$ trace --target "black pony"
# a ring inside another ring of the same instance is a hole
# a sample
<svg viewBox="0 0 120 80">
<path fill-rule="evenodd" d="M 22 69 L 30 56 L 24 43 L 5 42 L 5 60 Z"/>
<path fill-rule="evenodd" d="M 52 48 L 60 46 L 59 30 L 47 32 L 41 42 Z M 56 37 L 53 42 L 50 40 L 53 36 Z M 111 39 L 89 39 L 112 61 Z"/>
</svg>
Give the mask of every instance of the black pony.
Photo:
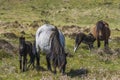
<svg viewBox="0 0 120 80">
<path fill-rule="evenodd" d="M 74 53 L 82 42 L 83 43 L 84 43 L 88 45 L 90 50 L 91 49 L 93 48 L 93 44 L 96 39 L 95 39 L 91 33 L 90 33 L 87 35 L 84 33 L 81 32 L 77 34 L 75 40 Z"/>
<path fill-rule="evenodd" d="M 27 54 L 29 54 L 30 58 L 30 62 L 29 60 L 30 64 L 29 67 L 32 63 L 34 68 L 34 55 L 32 51 L 32 43 L 28 41 L 25 41 L 25 37 L 21 36 L 19 39 L 19 54 L 20 66 L 20 70 L 24 72 L 25 71 L 27 70 Z"/>
</svg>

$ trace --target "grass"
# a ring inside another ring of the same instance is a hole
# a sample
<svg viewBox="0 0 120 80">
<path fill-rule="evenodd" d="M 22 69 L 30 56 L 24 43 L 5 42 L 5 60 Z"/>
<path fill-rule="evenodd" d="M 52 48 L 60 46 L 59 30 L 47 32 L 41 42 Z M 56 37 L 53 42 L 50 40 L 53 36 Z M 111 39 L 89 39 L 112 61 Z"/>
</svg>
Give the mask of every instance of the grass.
<svg viewBox="0 0 120 80">
<path fill-rule="evenodd" d="M 1 10 L 0 15 L 1 13 L 0 19 L 4 21 L 15 21 L 15 20 L 19 21 L 23 23 L 29 23 L 33 21 L 47 20 L 51 22 L 50 23 L 57 25 L 61 25 L 61 26 L 65 25 L 69 25 L 73 24 L 78 25 L 84 25 L 86 26 L 91 24 L 95 24 L 97 21 L 102 19 L 107 21 L 110 25 L 112 27 L 118 28 L 119 26 L 119 17 L 120 19 L 119 8 L 120 7 L 119 5 L 120 1 L 119 0 L 109 1 L 98 0 L 100 1 L 93 0 L 89 1 L 90 0 L 83 1 L 85 0 L 73 0 L 75 1 L 69 0 L 65 2 L 65 0 L 60 0 L 62 1 L 56 0 L 51 0 L 53 1 L 48 0 L 44 1 L 45 0 L 36 0 L 32 1 L 28 0 L 24 1 L 25 0 L 19 1 L 21 0 L 12 1 L 14 0 L 8 1 L 7 1 L 1 0 L 1 4 L 0 8 Z M 4 3 L 2 2 L 4 1 Z M 8 6 L 5 6 L 6 5 Z"/>
<path fill-rule="evenodd" d="M 18 36 L 22 35 L 19 33 L 24 30 L 26 30 L 26 34 L 25 36 L 29 41 L 33 41 L 35 39 L 31 36 L 31 32 L 34 35 L 37 28 L 32 28 L 28 26 L 25 25 L 30 25 L 34 21 L 38 21 L 40 25 L 44 24 L 40 21 L 42 20 L 46 20 L 50 22 L 50 23 L 60 27 L 64 25 L 76 25 L 84 27 L 88 26 L 92 26 L 99 20 L 104 20 L 108 22 L 110 26 L 111 32 L 111 37 L 112 41 L 110 41 L 110 46 L 111 50 L 119 49 L 120 45 L 119 40 L 113 40 L 114 38 L 119 37 L 120 31 L 114 30 L 116 28 L 120 29 L 119 27 L 120 23 L 120 13 L 120 1 L 118 0 L 67 0 L 0 0 L 0 21 L 3 22 L 11 22 L 18 21 L 21 25 L 25 26 L 23 28 L 17 27 L 19 28 L 15 28 L 11 26 L 7 28 L 3 28 L 5 27 L 0 25 L 0 28 L 1 32 L 13 32 Z M 99 80 L 104 80 L 102 79 L 109 80 L 115 80 L 120 79 L 120 55 L 115 53 L 113 54 L 106 54 L 105 52 L 98 54 L 95 48 L 95 52 L 90 53 L 86 45 L 85 44 L 81 44 L 81 45 L 75 54 L 73 51 L 74 44 L 74 40 L 70 38 L 66 37 L 66 51 L 70 52 L 72 56 L 67 58 L 66 74 L 67 73 L 68 74 L 63 76 L 59 73 L 55 75 L 47 70 L 45 55 L 41 54 L 41 66 L 46 70 L 44 71 L 36 71 L 36 69 L 33 70 L 31 69 L 26 72 L 21 73 L 19 69 L 19 63 L 18 54 L 13 54 L 16 56 L 9 56 L 9 53 L 5 53 L 4 50 L 0 50 L 0 80 L 14 80 L 18 79 L 23 80 L 29 80 L 27 79 L 37 80 L 41 79 L 42 80 L 60 80 L 64 79 L 69 80 L 94 80 L 92 79 Z M 0 39 L 5 39 L 9 41 L 18 47 L 18 39 L 12 40 L 14 39 L 8 39 L 1 35 L 0 34 Z M 88 76 L 75 73 L 81 69 L 89 70 L 87 75 Z M 101 49 L 103 49 L 103 41 L 102 44 Z M 95 46 L 96 48 L 96 44 L 95 42 Z"/>
</svg>

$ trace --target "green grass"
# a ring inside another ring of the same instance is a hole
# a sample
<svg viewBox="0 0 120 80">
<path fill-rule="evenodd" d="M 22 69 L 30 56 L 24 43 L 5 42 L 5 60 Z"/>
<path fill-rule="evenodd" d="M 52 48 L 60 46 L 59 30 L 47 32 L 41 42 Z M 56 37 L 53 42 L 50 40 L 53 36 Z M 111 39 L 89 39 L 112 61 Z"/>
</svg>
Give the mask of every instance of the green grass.
<svg viewBox="0 0 120 80">
<path fill-rule="evenodd" d="M 42 20 L 46 20 L 50 22 L 50 23 L 58 26 L 69 25 L 76 25 L 84 27 L 88 26 L 92 27 L 97 21 L 102 19 L 109 23 L 111 31 L 111 38 L 113 39 L 116 37 L 120 37 L 120 31 L 117 31 L 113 29 L 116 28 L 120 29 L 119 27 L 120 23 L 120 1 L 118 0 L 0 0 L 0 21 L 3 22 L 12 22 L 17 21 L 24 26 L 24 25 L 28 24 L 28 25 L 32 23 L 34 21 L 38 21 L 40 25 L 44 24 L 40 21 Z M 63 76 L 59 73 L 55 75 L 47 70 L 46 62 L 45 57 L 45 55 L 41 54 L 41 66 L 46 69 L 46 71 L 36 71 L 36 69 L 33 70 L 31 69 L 26 72 L 20 72 L 19 68 L 19 64 L 18 53 L 13 56 L 9 55 L 9 53 L 6 53 L 2 50 L 0 50 L 0 80 L 29 80 L 27 79 L 34 80 L 44 79 L 47 80 L 60 80 L 64 79 L 69 80 L 94 80 L 92 79 L 101 80 L 105 79 L 108 80 L 115 80 L 120 79 L 120 55 L 118 54 L 105 54 L 107 53 L 98 54 L 96 51 L 97 50 L 95 47 L 95 52 L 94 51 L 90 53 L 86 45 L 85 44 L 81 44 L 76 53 L 73 52 L 74 42 L 74 40 L 70 38 L 66 37 L 66 51 L 70 52 L 72 56 L 73 57 L 67 57 L 67 62 L 66 71 L 67 75 Z M 12 32 L 16 34 L 17 36 L 21 36 L 20 31 L 24 30 L 26 33 L 25 37 L 30 41 L 33 41 L 34 39 L 31 35 L 31 33 L 35 35 L 36 29 L 26 26 L 23 28 L 15 28 L 11 27 L 7 28 L 3 28 L 3 26 L 0 26 L 0 32 Z M 71 70 L 74 70 L 72 71 L 83 69 L 81 68 L 89 70 L 87 76 L 83 75 L 82 76 L 72 73 Z M 118 39 L 118 41 L 114 40 L 111 41 L 110 42 L 110 46 L 111 50 L 120 49 L 120 44 Z M 10 41 L 10 42 L 18 47 L 18 39 L 12 40 L 11 38 L 10 40 L 1 35 L 0 34 L 0 39 L 5 39 Z M 102 44 L 101 49 L 103 49 L 103 41 Z M 95 46 L 97 48 L 96 44 L 95 42 Z"/>
<path fill-rule="evenodd" d="M 86 79 L 84 80 L 90 79 L 90 80 L 95 78 L 96 79 L 102 79 L 104 78 L 108 80 L 111 79 L 113 79 L 113 77 L 119 78 L 118 75 L 119 77 L 120 63 L 120 56 L 116 55 L 116 56 L 104 53 L 103 55 L 100 55 L 96 53 L 90 53 L 89 50 L 88 50 L 84 48 L 79 48 L 76 53 L 73 53 L 73 45 L 74 41 L 69 38 L 66 38 L 66 43 L 67 47 L 65 48 L 74 56 L 72 57 L 68 57 L 67 59 L 66 74 L 67 72 L 68 76 L 63 76 L 59 73 L 55 75 L 52 73 L 48 71 L 36 71 L 36 69 L 32 70 L 31 68 L 29 71 L 21 73 L 19 69 L 19 63 L 17 54 L 15 57 L 5 57 L 1 60 L 0 61 L 0 77 L 5 80 L 14 80 L 18 79 L 25 80 L 32 79 L 36 80 L 41 79 L 51 79 L 55 80 L 58 79 L 62 79 L 62 77 L 65 77 L 65 79 L 79 79 L 83 79 L 78 76 L 80 75 L 76 75 L 72 73 L 69 72 L 72 70 L 78 70 L 83 68 L 88 70 L 88 76 L 82 78 Z M 46 62 L 45 57 L 45 55 L 41 54 L 41 66 L 45 69 L 47 70 Z M 110 47 L 114 49 L 114 46 L 110 46 Z M 116 42 L 112 43 L 110 44 L 112 45 Z M 82 44 L 81 46 L 87 46 Z M 120 44 L 119 45 L 120 47 Z"/>
<path fill-rule="evenodd" d="M 7 21 L 15 21 L 15 20 L 19 21 L 23 23 L 29 23 L 33 21 L 47 20 L 51 23 L 55 25 L 61 25 L 61 26 L 65 25 L 69 25 L 73 24 L 78 25 L 83 25 L 88 26 L 86 25 L 94 24 L 99 20 L 106 20 L 110 25 L 110 26 L 114 28 L 119 27 L 119 21 L 120 16 L 119 12 L 120 4 L 119 6 L 120 1 L 118 0 L 111 1 L 107 0 L 108 1 L 98 0 L 100 1 L 92 0 L 74 0 L 69 0 L 65 2 L 65 0 L 46 0 L 47 1 L 41 0 L 31 0 L 33 1 L 28 0 L 24 1 L 25 0 L 19 1 L 21 0 L 15 0 L 17 1 L 12 0 L 8 1 L 2 0 L 0 1 L 1 5 L 0 7 L 1 13 L 0 11 L 1 17 L 0 15 L 0 20 Z"/>
</svg>

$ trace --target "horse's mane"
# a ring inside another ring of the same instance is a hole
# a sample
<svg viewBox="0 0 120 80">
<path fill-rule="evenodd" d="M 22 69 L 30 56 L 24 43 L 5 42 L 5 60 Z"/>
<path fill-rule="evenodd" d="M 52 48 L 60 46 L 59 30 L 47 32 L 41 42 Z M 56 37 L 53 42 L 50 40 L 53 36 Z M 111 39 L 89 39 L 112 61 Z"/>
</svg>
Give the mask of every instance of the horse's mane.
<svg viewBox="0 0 120 80">
<path fill-rule="evenodd" d="M 53 32 L 51 36 L 50 35 L 51 43 L 51 49 L 52 53 L 51 57 L 53 61 L 53 65 L 60 67 L 63 62 L 63 61 L 65 57 L 64 51 L 64 47 L 61 45 L 59 37 L 59 32 L 56 26 L 53 30 Z"/>
</svg>

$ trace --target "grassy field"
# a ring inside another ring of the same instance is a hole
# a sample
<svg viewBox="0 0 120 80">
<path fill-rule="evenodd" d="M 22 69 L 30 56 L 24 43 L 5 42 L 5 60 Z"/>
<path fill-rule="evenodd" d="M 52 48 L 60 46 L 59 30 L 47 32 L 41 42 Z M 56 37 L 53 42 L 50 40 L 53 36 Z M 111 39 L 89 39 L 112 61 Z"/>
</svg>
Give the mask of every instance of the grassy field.
<svg viewBox="0 0 120 80">
<path fill-rule="evenodd" d="M 0 39 L 3 39 L 7 41 L 15 47 L 16 49 L 13 53 L 5 52 L 5 50 L 1 48 L 2 45 L 0 44 L 0 80 L 119 80 L 120 78 L 120 26 L 120 0 L 0 0 Z M 95 44 L 95 49 L 91 52 L 89 52 L 88 48 L 85 44 L 81 44 L 79 48 L 76 53 L 73 52 L 74 42 L 74 40 L 68 37 L 66 37 L 66 51 L 70 53 L 73 56 L 68 56 L 67 58 L 66 75 L 62 76 L 59 72 L 55 75 L 47 70 L 45 55 L 41 54 L 40 56 L 41 60 L 40 62 L 41 66 L 46 70 L 40 71 L 36 71 L 36 69 L 30 69 L 26 72 L 21 73 L 19 69 L 18 48 L 18 38 L 12 39 L 8 39 L 10 38 L 4 36 L 3 33 L 13 33 L 18 37 L 21 35 L 20 31 L 25 31 L 25 36 L 29 41 L 33 41 L 34 39 L 32 35 L 30 33 L 35 34 L 37 28 L 31 27 L 29 26 L 36 21 L 39 25 L 41 25 L 45 23 L 44 21 L 48 21 L 49 23 L 57 26 L 60 27 L 68 25 L 74 25 L 82 27 L 91 27 L 99 20 L 104 20 L 109 23 L 111 31 L 110 48 L 112 48 L 108 51 L 104 51 L 103 46 L 103 41 L 101 48 L 97 50 L 96 41 Z M 15 21 L 19 22 L 16 25 Z"/>
</svg>

